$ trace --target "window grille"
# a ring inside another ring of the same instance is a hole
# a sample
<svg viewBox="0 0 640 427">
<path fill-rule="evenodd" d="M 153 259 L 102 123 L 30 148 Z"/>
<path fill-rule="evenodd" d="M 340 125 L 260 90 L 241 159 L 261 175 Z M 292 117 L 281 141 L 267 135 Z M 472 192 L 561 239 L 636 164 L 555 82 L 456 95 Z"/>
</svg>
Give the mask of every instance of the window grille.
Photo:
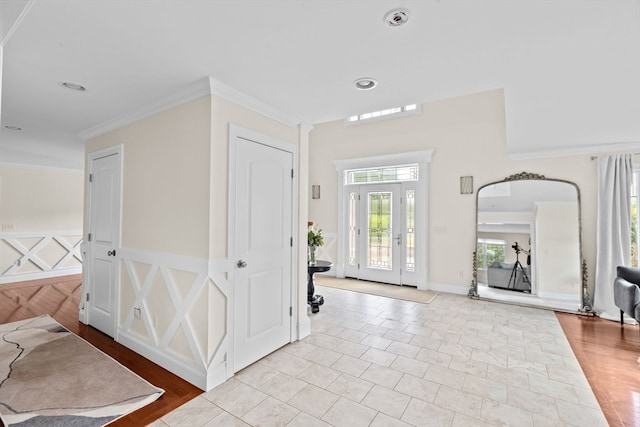
<svg viewBox="0 0 640 427">
<path fill-rule="evenodd" d="M 412 165 L 392 166 L 377 168 L 350 170 L 345 171 L 345 184 L 347 185 L 373 183 L 393 182 L 414 181 L 418 181 L 418 164 Z"/>
</svg>

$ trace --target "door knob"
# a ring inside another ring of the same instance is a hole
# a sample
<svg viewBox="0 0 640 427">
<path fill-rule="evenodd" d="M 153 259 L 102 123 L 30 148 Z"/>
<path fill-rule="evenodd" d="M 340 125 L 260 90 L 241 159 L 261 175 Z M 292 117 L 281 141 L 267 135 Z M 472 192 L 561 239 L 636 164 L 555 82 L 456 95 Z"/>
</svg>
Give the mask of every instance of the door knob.
<svg viewBox="0 0 640 427">
<path fill-rule="evenodd" d="M 400 245 L 402 244 L 402 235 L 401 233 L 396 236 L 398 237 L 394 237 L 394 240 L 397 240 L 397 244 Z"/>
<path fill-rule="evenodd" d="M 107 252 L 107 255 L 110 256 L 115 256 L 116 254 L 116 250 L 114 249 L 112 250 Z"/>
<path fill-rule="evenodd" d="M 238 268 L 244 268 L 248 265 L 247 264 L 245 261 L 241 260 L 239 260 L 236 265 L 237 265 Z"/>
</svg>

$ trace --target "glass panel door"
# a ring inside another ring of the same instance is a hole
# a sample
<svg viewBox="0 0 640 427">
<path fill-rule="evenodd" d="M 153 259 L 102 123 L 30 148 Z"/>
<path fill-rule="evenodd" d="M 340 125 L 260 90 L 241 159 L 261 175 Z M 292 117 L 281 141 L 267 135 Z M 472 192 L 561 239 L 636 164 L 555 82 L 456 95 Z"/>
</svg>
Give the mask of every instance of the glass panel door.
<svg viewBox="0 0 640 427">
<path fill-rule="evenodd" d="M 360 189 L 360 247 L 364 249 L 360 254 L 360 279 L 397 284 L 401 284 L 400 274 L 401 270 L 400 263 L 404 239 L 401 224 L 402 217 L 400 207 L 401 184 L 381 184 L 379 185 L 363 185 Z"/>
<path fill-rule="evenodd" d="M 416 239 L 420 234 L 416 230 L 420 225 L 420 212 L 416 209 L 417 183 L 411 182 L 389 184 L 349 185 L 345 193 L 346 233 L 345 276 L 365 280 L 396 284 L 417 285 L 418 260 L 420 255 L 416 250 L 418 246 Z"/>
<path fill-rule="evenodd" d="M 392 192 L 385 191 L 367 192 L 367 255 L 367 268 L 371 268 L 388 271 L 392 269 L 393 264 L 392 257 L 393 252 L 392 241 L 394 237 L 392 225 L 393 216 L 392 211 Z"/>
</svg>

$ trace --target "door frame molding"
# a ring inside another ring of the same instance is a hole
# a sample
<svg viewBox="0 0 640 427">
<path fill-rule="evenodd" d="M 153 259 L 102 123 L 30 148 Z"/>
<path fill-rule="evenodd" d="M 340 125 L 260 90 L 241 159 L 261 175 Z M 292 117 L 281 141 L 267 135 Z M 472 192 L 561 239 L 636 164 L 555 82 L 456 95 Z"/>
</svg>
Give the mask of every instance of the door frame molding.
<svg viewBox="0 0 640 427">
<path fill-rule="evenodd" d="M 83 282 L 83 286 L 81 298 L 81 305 L 79 313 L 79 320 L 86 325 L 90 324 L 90 314 L 85 304 L 87 300 L 88 288 L 91 273 L 89 260 L 93 255 L 90 249 L 91 246 L 88 239 L 88 234 L 91 229 L 91 223 L 93 219 L 93 214 L 91 210 L 91 203 L 93 195 L 91 185 L 86 185 L 85 198 L 85 215 L 86 221 L 84 225 L 83 236 L 83 243 L 81 246 L 81 252 L 83 255 L 83 270 L 82 274 Z M 92 172 L 92 162 L 97 159 L 113 155 L 118 155 L 118 174 L 119 182 L 117 198 L 118 228 L 115 238 L 114 246 L 119 252 L 122 238 L 123 172 L 124 147 L 122 143 L 109 147 L 92 152 L 87 154 L 87 162 L 85 166 L 85 183 L 89 184 L 89 177 Z M 118 325 L 121 292 L 120 279 L 121 269 L 119 257 L 115 257 L 114 261 L 116 266 L 114 274 L 115 282 L 114 321 L 113 338 L 117 343 L 119 330 Z"/>
<path fill-rule="evenodd" d="M 400 153 L 377 156 L 337 160 L 332 161 L 337 173 L 338 215 L 336 277 L 345 278 L 345 263 L 347 226 L 345 219 L 346 213 L 344 171 L 352 169 L 367 168 L 408 164 L 418 164 L 419 178 L 416 192 L 422 196 L 416 199 L 416 210 L 424 212 L 424 224 L 416 224 L 416 235 L 421 237 L 416 242 L 416 254 L 425 254 L 416 260 L 416 266 L 417 288 L 421 290 L 428 290 L 428 202 L 429 166 L 434 149 Z"/>
<path fill-rule="evenodd" d="M 294 244 L 291 248 L 291 306 L 293 311 L 290 317 L 290 335 L 289 342 L 296 340 L 298 320 L 301 311 L 297 304 L 299 288 L 296 284 L 299 273 L 299 258 L 297 249 L 299 238 L 298 228 L 299 218 L 298 208 L 299 202 L 299 187 L 298 146 L 229 122 L 228 131 L 228 190 L 227 209 L 228 213 L 227 256 L 228 268 L 227 325 L 226 329 L 227 339 L 227 379 L 234 376 L 235 315 L 235 261 L 233 257 L 235 250 L 235 241 L 232 234 L 236 224 L 235 215 L 235 204 L 236 184 L 235 180 L 237 147 L 235 142 L 237 137 L 290 153 L 292 157 L 292 168 L 294 174 L 292 184 L 292 202 L 291 209 L 292 227 L 291 231 Z"/>
</svg>

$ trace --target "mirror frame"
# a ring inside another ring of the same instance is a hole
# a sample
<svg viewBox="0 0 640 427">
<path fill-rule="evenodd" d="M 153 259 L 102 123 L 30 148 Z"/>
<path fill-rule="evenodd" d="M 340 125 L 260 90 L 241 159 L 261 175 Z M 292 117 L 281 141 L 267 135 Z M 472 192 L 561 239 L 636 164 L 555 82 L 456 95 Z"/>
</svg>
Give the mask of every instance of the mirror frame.
<svg viewBox="0 0 640 427">
<path fill-rule="evenodd" d="M 577 184 L 568 180 L 552 178 L 548 178 L 543 175 L 525 172 L 520 173 L 508 176 L 502 180 L 488 183 L 480 187 L 476 192 L 475 219 L 475 237 L 472 264 L 472 279 L 470 288 L 468 292 L 468 296 L 473 299 L 482 299 L 478 293 L 477 270 L 477 258 L 478 222 L 478 196 L 480 191 L 484 188 L 492 185 L 514 181 L 527 180 L 540 180 L 565 183 L 571 185 L 575 188 L 577 194 L 578 214 L 579 261 L 581 264 L 581 293 L 580 297 L 581 305 L 579 312 L 589 313 L 593 313 L 592 303 L 592 299 L 588 292 L 587 285 L 588 274 L 586 261 L 583 256 L 582 237 L 581 193 Z"/>
</svg>

